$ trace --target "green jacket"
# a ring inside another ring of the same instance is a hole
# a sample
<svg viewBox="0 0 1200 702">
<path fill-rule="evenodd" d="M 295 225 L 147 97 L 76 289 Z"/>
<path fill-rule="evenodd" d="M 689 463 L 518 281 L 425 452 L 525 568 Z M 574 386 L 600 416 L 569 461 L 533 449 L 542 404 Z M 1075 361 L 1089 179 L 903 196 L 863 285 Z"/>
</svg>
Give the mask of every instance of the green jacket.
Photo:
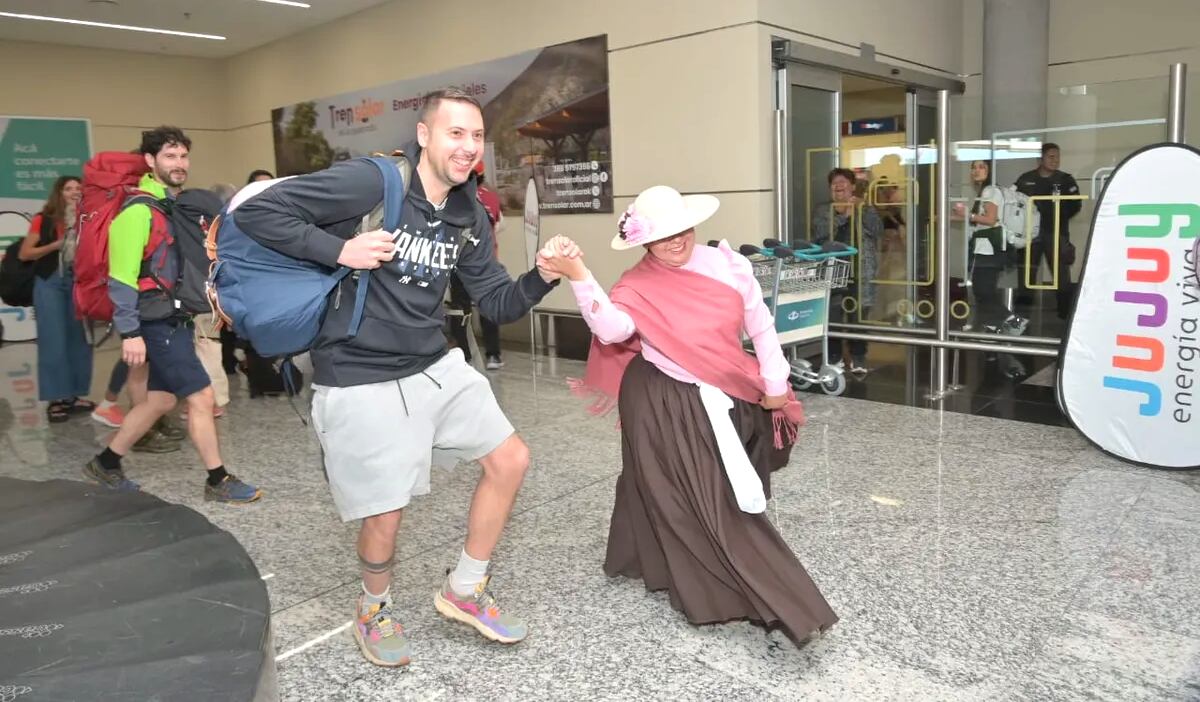
<svg viewBox="0 0 1200 702">
<path fill-rule="evenodd" d="M 139 331 L 142 320 L 164 319 L 173 315 L 175 311 L 171 295 L 159 289 L 138 291 L 146 248 L 150 240 L 152 217 L 151 208 L 144 204 L 133 204 L 122 210 L 112 222 L 109 229 L 109 274 L 108 293 L 114 305 L 114 324 L 119 334 L 126 335 Z M 164 281 L 176 281 L 179 273 L 177 252 L 164 242 L 151 256 L 150 267 Z M 138 188 L 160 199 L 171 197 L 164 186 L 147 173 L 139 183 Z"/>
</svg>

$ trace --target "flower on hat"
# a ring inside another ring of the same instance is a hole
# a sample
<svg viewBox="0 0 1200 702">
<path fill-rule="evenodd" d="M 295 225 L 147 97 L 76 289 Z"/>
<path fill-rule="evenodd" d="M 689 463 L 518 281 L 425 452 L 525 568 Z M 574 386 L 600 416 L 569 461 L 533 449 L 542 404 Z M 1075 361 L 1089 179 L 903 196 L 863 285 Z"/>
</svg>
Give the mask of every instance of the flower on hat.
<svg viewBox="0 0 1200 702">
<path fill-rule="evenodd" d="M 653 225 L 649 218 L 637 214 L 632 203 L 619 220 L 618 227 L 620 238 L 634 245 L 649 238 L 653 235 Z"/>
</svg>

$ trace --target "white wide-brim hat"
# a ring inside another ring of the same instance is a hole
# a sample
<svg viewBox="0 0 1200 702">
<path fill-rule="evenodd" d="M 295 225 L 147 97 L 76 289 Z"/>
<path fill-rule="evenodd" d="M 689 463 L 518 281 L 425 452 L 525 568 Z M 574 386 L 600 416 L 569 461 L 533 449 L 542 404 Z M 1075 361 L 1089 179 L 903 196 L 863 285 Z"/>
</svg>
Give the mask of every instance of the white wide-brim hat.
<svg viewBox="0 0 1200 702">
<path fill-rule="evenodd" d="M 719 199 L 711 195 L 692 195 L 684 196 L 669 186 L 658 185 L 644 190 L 620 218 L 618 225 L 620 233 L 613 238 L 611 245 L 614 250 L 626 250 L 671 237 L 694 227 L 710 218 L 720 206 Z"/>
</svg>

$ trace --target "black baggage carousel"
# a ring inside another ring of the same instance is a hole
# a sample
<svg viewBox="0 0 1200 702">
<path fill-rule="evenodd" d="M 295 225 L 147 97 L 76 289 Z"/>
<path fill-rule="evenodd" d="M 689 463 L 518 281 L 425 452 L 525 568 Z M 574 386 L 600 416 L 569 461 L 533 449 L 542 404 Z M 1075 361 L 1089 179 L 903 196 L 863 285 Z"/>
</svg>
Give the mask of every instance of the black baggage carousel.
<svg viewBox="0 0 1200 702">
<path fill-rule="evenodd" d="M 86 483 L 62 480 L 37 482 L 0 477 L 0 702 L 155 700 L 273 700 L 278 698 L 267 592 L 256 567 L 234 537 L 189 508 L 167 503 L 147 493 L 116 494 Z"/>
</svg>

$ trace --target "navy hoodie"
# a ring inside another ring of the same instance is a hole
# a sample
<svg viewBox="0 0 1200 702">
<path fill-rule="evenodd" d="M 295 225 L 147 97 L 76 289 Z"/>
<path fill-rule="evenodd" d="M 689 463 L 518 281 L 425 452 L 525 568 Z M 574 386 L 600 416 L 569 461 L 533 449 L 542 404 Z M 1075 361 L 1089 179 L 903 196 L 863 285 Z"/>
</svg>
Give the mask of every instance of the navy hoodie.
<svg viewBox="0 0 1200 702">
<path fill-rule="evenodd" d="M 403 149 L 414 167 L 392 258 L 377 269 L 357 274 L 371 276 L 361 327 L 355 337 L 347 338 L 357 281 L 349 275 L 334 295 L 311 353 L 315 384 L 340 387 L 390 381 L 422 372 L 446 354 L 443 301 L 451 270 L 456 270 L 472 299 L 476 301 L 483 315 L 500 324 L 520 319 L 553 288 L 534 269 L 513 280 L 492 254 L 493 229 L 477 199 L 475 179 L 451 189 L 444 207 L 438 210 L 427 199 L 416 168 L 421 148 L 414 142 Z M 336 164 L 326 170 L 281 181 L 241 204 L 233 213 L 237 226 L 257 242 L 285 254 L 335 267 L 345 241 L 352 237 L 361 221 L 383 199 L 383 180 L 375 165 L 359 159 Z"/>
</svg>

